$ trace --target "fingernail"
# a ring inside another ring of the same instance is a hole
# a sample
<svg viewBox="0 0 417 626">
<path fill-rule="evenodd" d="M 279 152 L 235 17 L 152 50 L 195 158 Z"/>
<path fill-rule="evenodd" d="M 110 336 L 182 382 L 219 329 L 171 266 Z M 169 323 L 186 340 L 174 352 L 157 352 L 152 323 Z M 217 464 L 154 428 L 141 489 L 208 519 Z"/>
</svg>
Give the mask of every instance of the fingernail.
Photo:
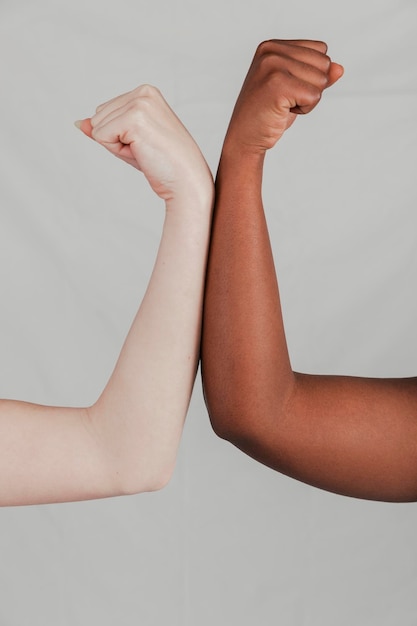
<svg viewBox="0 0 417 626">
<path fill-rule="evenodd" d="M 79 129 L 81 129 L 82 120 L 76 120 L 74 123 L 75 127 Z"/>
</svg>

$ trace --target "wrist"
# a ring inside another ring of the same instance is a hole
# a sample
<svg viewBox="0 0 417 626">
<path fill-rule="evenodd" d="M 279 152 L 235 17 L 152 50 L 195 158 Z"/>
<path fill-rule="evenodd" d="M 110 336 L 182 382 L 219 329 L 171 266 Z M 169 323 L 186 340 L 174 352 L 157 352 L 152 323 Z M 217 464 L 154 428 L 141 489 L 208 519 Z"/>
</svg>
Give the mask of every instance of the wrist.
<svg viewBox="0 0 417 626">
<path fill-rule="evenodd" d="M 238 166 L 239 168 L 248 167 L 252 170 L 261 169 L 263 168 L 266 152 L 266 150 L 258 146 L 251 146 L 235 140 L 226 136 L 222 149 L 221 158 L 220 163 L 225 164 Z"/>
<path fill-rule="evenodd" d="M 187 153 L 185 157 L 179 154 L 170 176 L 171 181 L 167 189 L 166 201 L 169 205 L 184 202 L 187 204 L 190 201 L 204 204 L 213 201 L 214 191 L 214 183 L 212 173 L 207 163 L 199 150 Z"/>
<path fill-rule="evenodd" d="M 200 178 L 196 178 L 191 175 L 185 178 L 187 183 L 177 187 L 165 202 L 167 214 L 172 213 L 193 217 L 200 219 L 205 216 L 210 218 L 214 201 L 214 181 L 210 172 L 207 176 Z"/>
<path fill-rule="evenodd" d="M 246 189 L 248 185 L 260 185 L 262 181 L 265 156 L 265 152 L 255 152 L 242 150 L 235 144 L 225 142 L 222 151 L 216 178 L 216 187 L 217 189 L 220 181 L 224 182 L 227 181 L 228 185 L 232 185 L 236 188 Z"/>
</svg>

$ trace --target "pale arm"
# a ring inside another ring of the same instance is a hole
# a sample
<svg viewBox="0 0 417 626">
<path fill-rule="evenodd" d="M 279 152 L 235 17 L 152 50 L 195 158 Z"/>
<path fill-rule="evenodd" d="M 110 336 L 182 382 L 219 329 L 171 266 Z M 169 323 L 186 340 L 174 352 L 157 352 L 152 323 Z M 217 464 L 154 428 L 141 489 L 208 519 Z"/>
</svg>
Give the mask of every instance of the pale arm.
<svg viewBox="0 0 417 626">
<path fill-rule="evenodd" d="M 112 375 L 99 399 L 92 407 L 78 408 L 47 407 L 3 400 L 0 404 L 0 504 L 9 505 L 78 500 L 149 491 L 165 486 L 172 472 L 196 373 L 199 351 L 203 288 L 213 195 L 211 174 L 197 146 L 156 89 L 144 87 L 105 104 L 92 119 L 93 131 L 88 120 L 82 123 L 82 129 L 118 156 L 143 171 L 154 189 L 166 202 L 166 215 L 158 254 L 148 287 Z"/>
</svg>

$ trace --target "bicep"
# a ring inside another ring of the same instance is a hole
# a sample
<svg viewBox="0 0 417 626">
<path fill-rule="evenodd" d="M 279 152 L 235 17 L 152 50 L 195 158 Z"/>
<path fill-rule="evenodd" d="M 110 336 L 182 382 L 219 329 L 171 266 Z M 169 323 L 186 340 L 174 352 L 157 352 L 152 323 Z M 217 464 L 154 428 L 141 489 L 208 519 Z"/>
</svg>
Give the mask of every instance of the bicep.
<svg viewBox="0 0 417 626">
<path fill-rule="evenodd" d="M 274 394 L 274 387 L 271 383 L 264 397 L 258 393 L 256 403 L 248 399 L 246 411 L 243 397 L 230 440 L 247 453 L 270 467 L 302 481 L 330 491 L 361 498 L 394 501 L 417 501 L 417 379 L 380 379 L 294 374 L 294 381 L 284 403 L 281 392 Z"/>
<path fill-rule="evenodd" d="M 294 421 L 293 427 L 299 427 L 300 446 L 306 452 L 301 458 L 299 471 L 313 479 L 321 487 L 349 495 L 371 499 L 392 500 L 417 500 L 417 382 L 415 378 L 403 379 L 374 379 L 349 377 L 297 375 L 297 383 L 284 416 L 284 432 L 291 433 L 290 421 Z"/>
</svg>

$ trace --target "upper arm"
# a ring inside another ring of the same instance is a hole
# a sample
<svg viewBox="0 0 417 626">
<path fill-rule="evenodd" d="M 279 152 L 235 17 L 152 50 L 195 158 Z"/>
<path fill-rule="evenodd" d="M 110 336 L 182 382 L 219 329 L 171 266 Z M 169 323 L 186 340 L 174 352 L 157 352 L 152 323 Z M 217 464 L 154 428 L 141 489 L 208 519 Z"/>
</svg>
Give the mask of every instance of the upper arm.
<svg viewBox="0 0 417 626">
<path fill-rule="evenodd" d="M 417 379 L 380 379 L 294 374 L 294 383 L 288 387 L 289 392 L 284 401 L 282 394 L 266 389 L 261 372 L 254 369 L 252 389 L 257 388 L 254 397 L 250 398 L 251 389 L 229 389 L 231 402 L 226 403 L 231 414 L 219 420 L 225 430 L 220 434 L 259 461 L 285 474 L 327 490 L 362 498 L 395 501 L 417 500 Z M 235 413 L 232 398 L 239 396 Z"/>
<path fill-rule="evenodd" d="M 86 499 L 110 495 L 113 488 L 110 465 L 107 461 L 103 448 L 99 444 L 89 426 L 87 409 L 50 407 L 15 401 L 0 400 L 0 505 L 14 505 L 57 502 Z"/>
</svg>

